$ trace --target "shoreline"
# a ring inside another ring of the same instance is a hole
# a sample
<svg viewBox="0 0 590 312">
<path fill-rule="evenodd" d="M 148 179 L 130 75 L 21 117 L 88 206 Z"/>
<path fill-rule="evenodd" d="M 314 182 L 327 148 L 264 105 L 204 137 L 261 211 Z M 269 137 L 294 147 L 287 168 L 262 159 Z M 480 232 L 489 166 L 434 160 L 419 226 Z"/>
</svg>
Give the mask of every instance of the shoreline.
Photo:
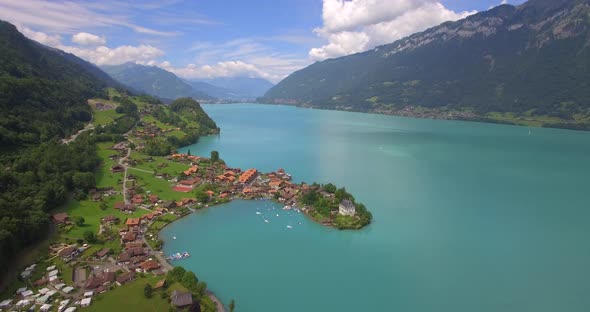
<svg viewBox="0 0 590 312">
<path fill-rule="evenodd" d="M 519 122 L 506 119 L 497 119 L 485 115 L 481 115 L 469 112 L 469 116 L 440 116 L 440 114 L 457 113 L 463 113 L 460 111 L 438 112 L 433 115 L 422 115 L 418 113 L 399 111 L 363 111 L 343 108 L 314 106 L 315 105 L 283 103 L 254 102 L 250 104 L 256 104 L 276 106 L 289 106 L 307 109 L 314 109 L 330 111 L 336 111 L 377 115 L 392 116 L 408 118 L 438 120 L 459 121 L 516 126 L 521 127 L 554 129 L 589 132 L 590 130 L 590 121 L 586 122 L 573 122 L 561 119 L 562 120 L 549 121 L 541 119 L 519 119 L 524 122 Z M 525 121 L 531 123 L 526 125 Z M 234 104 L 241 104 L 239 103 L 231 103 Z"/>
</svg>

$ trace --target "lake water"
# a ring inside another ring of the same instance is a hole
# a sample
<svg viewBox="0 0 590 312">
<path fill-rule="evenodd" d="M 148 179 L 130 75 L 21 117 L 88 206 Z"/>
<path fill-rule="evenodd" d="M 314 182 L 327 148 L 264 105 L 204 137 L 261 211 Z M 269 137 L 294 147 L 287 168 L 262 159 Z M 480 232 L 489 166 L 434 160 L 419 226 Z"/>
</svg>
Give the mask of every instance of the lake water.
<svg viewBox="0 0 590 312">
<path fill-rule="evenodd" d="M 205 138 L 189 148 L 192 154 L 208 155 L 211 150 L 218 150 L 229 166 L 268 171 L 283 167 L 298 181 L 332 182 L 345 187 L 374 214 L 374 223 L 360 231 L 338 231 L 313 223 L 297 213 L 282 211 L 279 206 L 267 201 L 237 201 L 193 214 L 167 227 L 163 232 L 166 253 L 188 250 L 193 256 L 177 263 L 196 272 L 225 303 L 234 298 L 241 312 L 292 311 L 445 311 L 453 312 L 491 311 L 590 311 L 590 189 L 588 181 L 590 170 L 590 133 L 550 129 L 527 128 L 490 124 L 432 120 L 249 104 L 203 106 L 223 130 L 219 136 Z"/>
</svg>

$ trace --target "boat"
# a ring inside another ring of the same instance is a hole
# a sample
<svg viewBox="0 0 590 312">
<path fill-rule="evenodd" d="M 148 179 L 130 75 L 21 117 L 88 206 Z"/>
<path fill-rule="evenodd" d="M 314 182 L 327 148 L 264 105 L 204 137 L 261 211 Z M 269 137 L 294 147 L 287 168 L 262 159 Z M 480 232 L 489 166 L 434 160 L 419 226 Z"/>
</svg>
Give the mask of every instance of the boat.
<svg viewBox="0 0 590 312">
<path fill-rule="evenodd" d="M 291 208 L 291 206 L 287 205 L 283 207 L 283 210 L 290 210 Z"/>
<path fill-rule="evenodd" d="M 294 228 L 293 227 L 289 225 L 285 226 L 290 229 Z"/>
<path fill-rule="evenodd" d="M 266 219 L 264 219 L 264 222 L 268 223 L 270 222 Z"/>
<path fill-rule="evenodd" d="M 176 236 L 173 236 L 173 239 L 176 240 Z"/>
<path fill-rule="evenodd" d="M 178 253 L 170 255 L 167 259 L 167 260 L 171 260 L 171 261 L 184 259 L 190 257 L 190 254 L 186 251 L 182 252 L 184 253 Z"/>
<path fill-rule="evenodd" d="M 262 213 L 257 211 L 256 214 L 259 215 Z"/>
<path fill-rule="evenodd" d="M 279 215 L 280 214 L 276 214 L 277 218 Z"/>
</svg>

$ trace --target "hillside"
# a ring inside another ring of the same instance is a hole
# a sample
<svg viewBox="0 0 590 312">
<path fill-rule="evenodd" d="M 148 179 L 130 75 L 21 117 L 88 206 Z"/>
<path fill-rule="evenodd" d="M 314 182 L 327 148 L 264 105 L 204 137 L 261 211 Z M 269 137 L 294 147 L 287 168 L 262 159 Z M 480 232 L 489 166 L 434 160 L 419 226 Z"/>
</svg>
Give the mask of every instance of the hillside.
<svg viewBox="0 0 590 312">
<path fill-rule="evenodd" d="M 142 92 L 164 99 L 169 99 L 173 100 L 178 98 L 187 97 L 191 97 L 202 100 L 209 100 L 214 99 L 209 95 L 193 89 L 193 87 L 172 73 L 158 67 L 152 66 L 146 66 L 133 63 L 126 63 L 121 65 L 101 66 L 102 70 L 121 83 Z"/>
<path fill-rule="evenodd" d="M 522 120 L 539 121 L 539 125 L 578 128 L 587 128 L 590 111 L 590 0 L 532 0 L 520 6 L 502 5 L 455 22 L 449 22 L 366 52 L 315 63 L 292 74 L 267 92 L 261 101 L 271 103 L 283 103 L 325 108 L 438 118 L 483 119 L 518 123 Z"/>
<path fill-rule="evenodd" d="M 23 36 L 14 26 L 4 21 L 0 21 L 0 147 L 6 148 L 31 143 L 37 143 L 53 137 L 62 137 L 82 127 L 83 123 L 90 120 L 91 114 L 86 99 L 103 94 L 104 87 L 116 87 L 120 85 L 91 64 L 70 54 L 44 46 Z"/>
</svg>

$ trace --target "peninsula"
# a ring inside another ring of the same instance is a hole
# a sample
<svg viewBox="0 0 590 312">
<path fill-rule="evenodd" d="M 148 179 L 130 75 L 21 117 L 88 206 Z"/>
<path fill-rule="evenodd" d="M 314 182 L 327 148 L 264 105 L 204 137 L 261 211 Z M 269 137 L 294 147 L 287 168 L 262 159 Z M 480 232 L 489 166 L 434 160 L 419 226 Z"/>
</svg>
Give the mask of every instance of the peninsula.
<svg viewBox="0 0 590 312">
<path fill-rule="evenodd" d="M 67 203 L 52 213 L 51 222 L 55 233 L 43 244 L 29 253 L 23 267 L 18 269 L 18 278 L 0 294 L 0 308 L 29 309 L 37 305 L 42 310 L 53 310 L 55 301 L 59 311 L 74 311 L 77 307 L 89 311 L 117 310 L 122 301 L 132 300 L 137 308 L 164 310 L 179 310 L 198 305 L 202 311 L 225 311 L 225 307 L 194 273 L 171 265 L 173 260 L 192 256 L 187 251 L 166 255 L 161 251 L 163 243 L 158 237 L 159 231 L 168 224 L 194 211 L 238 199 L 269 199 L 304 214 L 320 224 L 340 229 L 360 229 L 371 222 L 372 214 L 347 191 L 332 184 L 293 183 L 291 176 L 282 169 L 267 173 L 253 169 L 229 168 L 215 150 L 207 157 L 176 153 L 177 148 L 194 143 L 200 136 L 220 133 L 219 129 L 197 102 L 189 98 L 179 99 L 167 106 L 151 96 L 131 96 L 112 88 L 107 90 L 108 98 L 95 98 L 88 101 L 92 111 L 92 119 L 81 130 L 60 142 L 57 146 L 87 162 L 90 167 L 98 167 L 94 172 L 72 177 L 75 191 Z"/>
</svg>

